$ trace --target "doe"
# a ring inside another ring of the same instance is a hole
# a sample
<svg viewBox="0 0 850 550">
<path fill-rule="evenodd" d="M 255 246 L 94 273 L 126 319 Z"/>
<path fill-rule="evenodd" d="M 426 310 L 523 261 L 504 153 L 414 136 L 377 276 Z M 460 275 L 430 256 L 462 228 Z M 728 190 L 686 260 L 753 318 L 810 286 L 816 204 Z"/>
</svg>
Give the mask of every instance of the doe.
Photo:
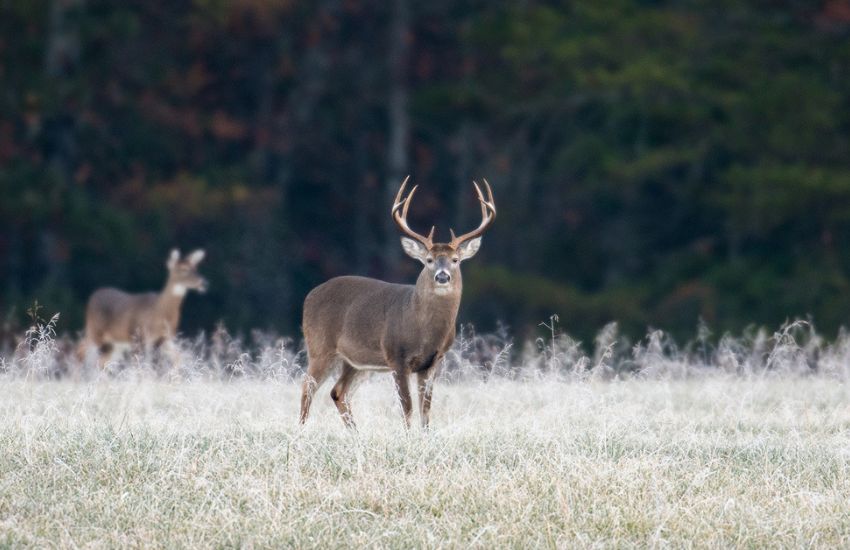
<svg viewBox="0 0 850 550">
<path fill-rule="evenodd" d="M 85 334 L 77 352 L 82 361 L 90 348 L 95 347 L 98 353 L 98 364 L 101 368 L 122 348 L 126 349 L 136 340 L 147 350 L 166 346 L 173 362 L 174 340 L 179 323 L 182 304 L 188 290 L 195 290 L 202 293 L 206 291 L 207 282 L 196 270 L 206 253 L 200 249 L 181 259 L 179 250 L 174 249 L 167 261 L 168 277 L 164 288 L 160 293 L 154 292 L 132 294 L 113 288 L 102 288 L 95 291 L 89 299 L 86 311 Z"/>
</svg>

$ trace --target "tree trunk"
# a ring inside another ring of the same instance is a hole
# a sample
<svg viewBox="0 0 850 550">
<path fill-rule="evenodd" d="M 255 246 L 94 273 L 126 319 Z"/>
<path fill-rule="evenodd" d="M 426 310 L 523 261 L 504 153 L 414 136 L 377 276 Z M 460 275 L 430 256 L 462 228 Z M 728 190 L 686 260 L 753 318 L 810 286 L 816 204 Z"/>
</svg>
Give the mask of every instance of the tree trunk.
<svg viewBox="0 0 850 550">
<path fill-rule="evenodd" d="M 409 164 L 408 151 L 410 124 L 408 109 L 408 93 L 407 70 L 411 37 L 409 0 L 396 0 L 391 24 L 388 49 L 388 61 L 390 72 L 390 85 L 388 105 L 389 134 L 388 139 L 388 166 L 385 193 L 385 202 L 388 210 L 401 182 L 407 174 Z M 384 270 L 388 273 L 394 271 L 400 252 L 397 230 L 389 214 L 385 218 L 385 239 Z"/>
<path fill-rule="evenodd" d="M 472 192 L 471 179 L 478 179 L 478 175 L 473 173 L 475 160 L 474 141 L 475 131 L 472 124 L 469 120 L 463 120 L 458 132 L 457 143 L 459 154 L 456 167 L 456 193 L 455 206 L 456 212 L 454 218 L 456 224 L 454 228 L 456 235 L 466 231 L 467 226 L 476 222 L 468 223 L 470 219 L 474 219 L 466 207 L 469 203 L 468 198 Z M 478 211 L 477 207 L 474 211 L 477 215 Z"/>
<path fill-rule="evenodd" d="M 47 155 L 48 163 L 58 181 L 64 185 L 68 185 L 72 178 L 72 164 L 76 146 L 74 131 L 75 113 L 68 111 L 67 104 L 70 98 L 70 93 L 68 80 L 77 69 L 80 54 L 79 33 L 77 26 L 71 19 L 75 9 L 82 9 L 83 0 L 52 0 L 50 7 L 50 14 L 45 59 L 45 72 L 48 78 L 54 81 L 54 89 L 58 97 L 59 111 L 54 113 L 46 127 L 48 147 Z"/>
<path fill-rule="evenodd" d="M 50 115 L 44 127 L 46 147 L 45 156 L 52 176 L 62 189 L 72 184 L 76 152 L 76 135 L 75 130 L 77 115 L 70 106 L 72 95 L 70 80 L 78 69 L 80 54 L 80 41 L 78 25 L 74 19 L 74 11 L 83 9 L 83 0 L 52 0 L 50 8 L 44 70 L 48 80 L 53 82 L 53 88 L 57 98 L 58 109 Z M 43 227 L 40 232 L 40 249 L 48 280 L 57 288 L 67 286 L 66 257 L 63 250 L 61 227 Z"/>
</svg>

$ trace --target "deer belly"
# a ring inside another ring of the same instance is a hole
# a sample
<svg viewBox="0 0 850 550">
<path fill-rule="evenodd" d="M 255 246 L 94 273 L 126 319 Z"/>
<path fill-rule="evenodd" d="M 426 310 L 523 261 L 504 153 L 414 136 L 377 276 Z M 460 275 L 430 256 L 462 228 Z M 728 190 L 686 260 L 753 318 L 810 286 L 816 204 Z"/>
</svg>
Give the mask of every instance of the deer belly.
<svg viewBox="0 0 850 550">
<path fill-rule="evenodd" d="M 381 371 L 386 372 L 390 370 L 388 366 L 384 364 L 376 364 L 378 361 L 355 361 L 345 355 L 340 353 L 340 357 L 354 368 L 358 370 L 367 371 Z"/>
<path fill-rule="evenodd" d="M 389 371 L 384 355 L 380 350 L 380 344 L 376 342 L 362 341 L 351 338 L 347 338 L 343 336 L 337 343 L 337 352 L 340 357 L 358 370 L 379 371 Z"/>
</svg>

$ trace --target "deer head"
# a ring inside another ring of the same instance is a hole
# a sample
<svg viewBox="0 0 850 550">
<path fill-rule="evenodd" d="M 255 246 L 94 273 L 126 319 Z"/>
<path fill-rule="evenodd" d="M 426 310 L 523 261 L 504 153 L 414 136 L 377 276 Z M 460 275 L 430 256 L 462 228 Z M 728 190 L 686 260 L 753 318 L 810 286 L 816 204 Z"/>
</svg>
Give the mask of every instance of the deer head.
<svg viewBox="0 0 850 550">
<path fill-rule="evenodd" d="M 166 264 L 169 272 L 167 287 L 177 296 L 184 296 L 187 290 L 195 290 L 203 294 L 207 289 L 208 284 L 206 279 L 198 273 L 198 266 L 205 256 L 205 251 L 201 249 L 196 250 L 182 259 L 179 250 L 173 249 Z"/>
<path fill-rule="evenodd" d="M 414 186 L 407 195 L 403 197 L 409 176 L 401 184 L 391 211 L 393 218 L 406 237 L 401 238 L 402 247 L 407 255 L 420 261 L 424 266 L 420 281 L 426 276 L 429 285 L 437 295 L 451 294 L 458 288 L 455 283 L 460 280 L 460 263 L 474 256 L 480 248 L 482 234 L 495 221 L 496 211 L 492 191 L 488 182 L 484 180 L 487 196 L 483 194 L 477 182 L 473 182 L 481 207 L 482 221 L 475 230 L 457 237 L 451 229 L 451 241 L 447 243 L 437 243 L 433 242 L 434 226 L 426 237 L 412 230 L 407 221 L 407 216 L 413 196 L 418 186 Z"/>
</svg>

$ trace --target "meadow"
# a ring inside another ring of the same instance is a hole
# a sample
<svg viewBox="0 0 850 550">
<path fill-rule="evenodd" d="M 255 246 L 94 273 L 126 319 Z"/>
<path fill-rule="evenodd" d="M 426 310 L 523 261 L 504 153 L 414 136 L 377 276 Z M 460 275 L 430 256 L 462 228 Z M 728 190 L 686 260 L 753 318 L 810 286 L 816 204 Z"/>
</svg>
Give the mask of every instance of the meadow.
<svg viewBox="0 0 850 550">
<path fill-rule="evenodd" d="M 352 400 L 358 431 L 345 430 L 324 386 L 306 427 L 297 426 L 301 356 L 288 340 L 211 338 L 183 343 L 184 365 L 164 373 L 134 357 L 112 373 L 58 372 L 63 343 L 43 327 L 31 333 L 29 345 L 4 359 L 0 395 L 0 546 L 17 547 L 470 547 L 847 547 L 850 543 L 850 396 L 847 383 L 848 344 L 845 335 L 827 343 L 799 322 L 773 334 L 756 331 L 736 338 L 704 339 L 679 348 L 658 332 L 628 346 L 612 325 L 601 332 L 591 354 L 563 334 L 516 348 L 503 336 L 466 334 L 459 342 L 435 390 L 431 430 L 404 429 L 389 377 L 377 373 L 359 387 Z"/>
</svg>

